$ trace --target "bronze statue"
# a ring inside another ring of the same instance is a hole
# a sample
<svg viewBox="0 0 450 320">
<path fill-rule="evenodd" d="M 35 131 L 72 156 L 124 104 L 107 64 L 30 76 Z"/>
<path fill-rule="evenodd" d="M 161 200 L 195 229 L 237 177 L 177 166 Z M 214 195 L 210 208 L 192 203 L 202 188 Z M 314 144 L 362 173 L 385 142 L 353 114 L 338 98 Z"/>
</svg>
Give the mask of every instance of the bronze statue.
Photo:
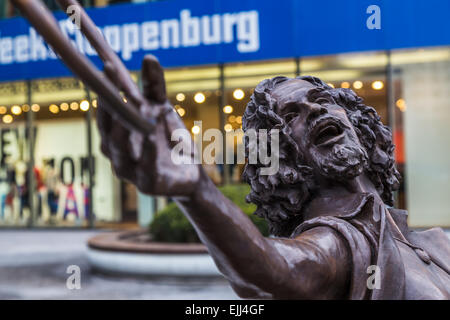
<svg viewBox="0 0 450 320">
<path fill-rule="evenodd" d="M 102 86 L 95 72 L 87 74 L 73 68 L 83 81 L 99 94 L 97 118 L 102 140 L 101 147 L 118 176 L 133 183 L 145 194 L 170 196 L 175 199 L 195 228 L 219 268 L 239 296 L 246 298 L 305 299 L 450 299 L 450 243 L 444 232 L 439 228 L 418 232 L 408 230 L 406 212 L 392 208 L 393 191 L 398 187 L 399 174 L 395 167 L 391 132 L 381 121 L 375 110 L 363 104 L 362 99 L 349 89 L 333 89 L 317 78 L 307 76 L 294 79 L 279 77 L 262 81 L 255 89 L 243 117 L 243 129 L 280 129 L 280 168 L 276 174 L 269 176 L 260 175 L 261 163 L 247 165 L 243 176 L 253 188 L 247 199 L 259 206 L 255 213 L 267 219 L 274 237 L 264 238 L 244 213 L 221 194 L 199 165 L 175 165 L 170 158 L 171 147 L 170 132 L 185 126 L 166 98 L 163 70 L 153 56 L 147 56 L 142 63 L 143 95 L 129 80 L 120 61 L 95 32 L 87 15 L 82 15 L 82 30 L 105 62 L 106 85 Z M 69 67 L 71 62 L 60 38 L 56 36 L 55 25 L 41 26 L 34 24 Z M 133 105 L 147 123 L 133 124 L 134 116 L 124 119 L 115 115 Z M 23 8 L 36 1 L 13 0 L 33 24 L 33 8 Z M 115 85 L 115 97 L 121 89 L 129 101 L 126 105 L 110 97 L 111 84 Z M 60 0 L 60 5 L 76 4 L 75 0 Z M 377 275 L 374 282 L 369 281 L 373 272 Z"/>
</svg>

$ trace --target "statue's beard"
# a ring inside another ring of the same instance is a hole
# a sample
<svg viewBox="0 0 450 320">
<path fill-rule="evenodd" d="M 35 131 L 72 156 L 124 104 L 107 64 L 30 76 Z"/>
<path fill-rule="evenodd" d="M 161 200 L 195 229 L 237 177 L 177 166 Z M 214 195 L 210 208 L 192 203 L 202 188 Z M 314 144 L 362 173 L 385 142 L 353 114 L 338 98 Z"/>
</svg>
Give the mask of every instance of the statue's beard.
<svg viewBox="0 0 450 320">
<path fill-rule="evenodd" d="M 330 153 L 325 157 L 317 152 L 313 153 L 314 162 L 318 168 L 320 173 L 327 178 L 338 180 L 350 180 L 362 174 L 367 165 L 368 157 L 366 150 L 358 145 L 343 145 L 335 144 Z"/>
</svg>

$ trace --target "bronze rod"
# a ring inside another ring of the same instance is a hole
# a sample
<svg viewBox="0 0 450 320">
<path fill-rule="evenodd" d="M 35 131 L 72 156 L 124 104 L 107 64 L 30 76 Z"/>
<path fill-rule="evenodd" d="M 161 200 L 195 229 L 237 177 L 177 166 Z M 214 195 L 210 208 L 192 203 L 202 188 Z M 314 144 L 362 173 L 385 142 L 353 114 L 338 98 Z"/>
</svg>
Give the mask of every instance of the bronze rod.
<svg viewBox="0 0 450 320">
<path fill-rule="evenodd" d="M 100 96 L 104 98 L 108 103 L 106 107 L 108 112 L 115 118 L 123 123 L 130 130 L 138 130 L 146 135 L 152 131 L 154 126 L 150 121 L 144 119 L 140 114 L 137 106 L 134 106 L 132 101 L 125 103 L 119 91 L 109 79 L 101 72 L 84 56 L 76 50 L 59 28 L 55 18 L 40 0 L 12 0 L 12 2 L 43 37 L 46 41 L 61 58 L 65 63 L 80 79 Z"/>
<path fill-rule="evenodd" d="M 122 62 L 122 61 L 111 48 L 92 20 L 80 4 L 75 0 L 56 0 L 65 13 L 69 14 L 70 7 L 77 7 L 80 18 L 80 28 L 82 32 L 96 51 L 103 62 L 110 62 L 115 68 L 122 88 L 136 104 L 142 103 L 144 99 L 139 90 L 131 78 L 129 72 Z"/>
</svg>

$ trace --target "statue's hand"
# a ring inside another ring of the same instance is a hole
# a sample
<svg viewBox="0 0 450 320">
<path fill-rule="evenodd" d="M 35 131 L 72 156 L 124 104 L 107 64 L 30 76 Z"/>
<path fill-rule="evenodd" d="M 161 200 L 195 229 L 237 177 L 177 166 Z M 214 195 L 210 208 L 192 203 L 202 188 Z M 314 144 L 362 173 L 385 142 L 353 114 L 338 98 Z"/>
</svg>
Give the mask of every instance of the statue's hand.
<svg viewBox="0 0 450 320">
<path fill-rule="evenodd" d="M 135 105 L 139 105 L 142 116 L 147 119 L 156 119 L 156 125 L 152 133 L 145 137 L 136 130 L 130 131 L 122 125 L 120 119 L 113 119 L 105 109 L 106 101 L 99 96 L 98 103 L 97 118 L 98 126 L 101 136 L 101 150 L 110 160 L 115 173 L 121 178 L 129 181 L 136 185 L 141 192 L 154 195 L 179 196 L 190 196 L 195 189 L 200 177 L 201 166 L 194 164 L 193 155 L 183 155 L 189 158 L 191 164 L 176 164 L 172 158 L 172 149 L 179 141 L 171 141 L 172 132 L 177 129 L 186 129 L 180 117 L 167 100 L 163 70 L 154 56 L 146 56 L 143 61 L 142 70 L 144 101 L 133 101 Z M 105 72 L 112 81 L 120 86 L 121 79 L 117 78 L 117 74 L 111 65 L 105 65 Z M 182 143 L 193 144 L 188 133 Z M 133 99 L 132 94 L 128 95 L 125 91 L 126 99 Z"/>
</svg>

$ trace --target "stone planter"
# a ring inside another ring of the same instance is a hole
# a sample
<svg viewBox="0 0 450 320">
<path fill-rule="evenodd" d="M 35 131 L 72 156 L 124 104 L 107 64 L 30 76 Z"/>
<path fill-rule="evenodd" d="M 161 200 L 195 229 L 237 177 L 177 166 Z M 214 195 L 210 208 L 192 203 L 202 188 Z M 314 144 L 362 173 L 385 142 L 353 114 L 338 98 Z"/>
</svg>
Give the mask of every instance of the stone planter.
<svg viewBox="0 0 450 320">
<path fill-rule="evenodd" d="M 198 277 L 222 277 L 204 245 L 200 244 L 164 243 L 153 242 L 149 241 L 146 231 L 127 231 L 125 232 L 117 232 L 105 233 L 95 236 L 88 241 L 88 259 L 92 267 L 96 270 L 108 273 L 147 276 L 175 276 Z"/>
</svg>

